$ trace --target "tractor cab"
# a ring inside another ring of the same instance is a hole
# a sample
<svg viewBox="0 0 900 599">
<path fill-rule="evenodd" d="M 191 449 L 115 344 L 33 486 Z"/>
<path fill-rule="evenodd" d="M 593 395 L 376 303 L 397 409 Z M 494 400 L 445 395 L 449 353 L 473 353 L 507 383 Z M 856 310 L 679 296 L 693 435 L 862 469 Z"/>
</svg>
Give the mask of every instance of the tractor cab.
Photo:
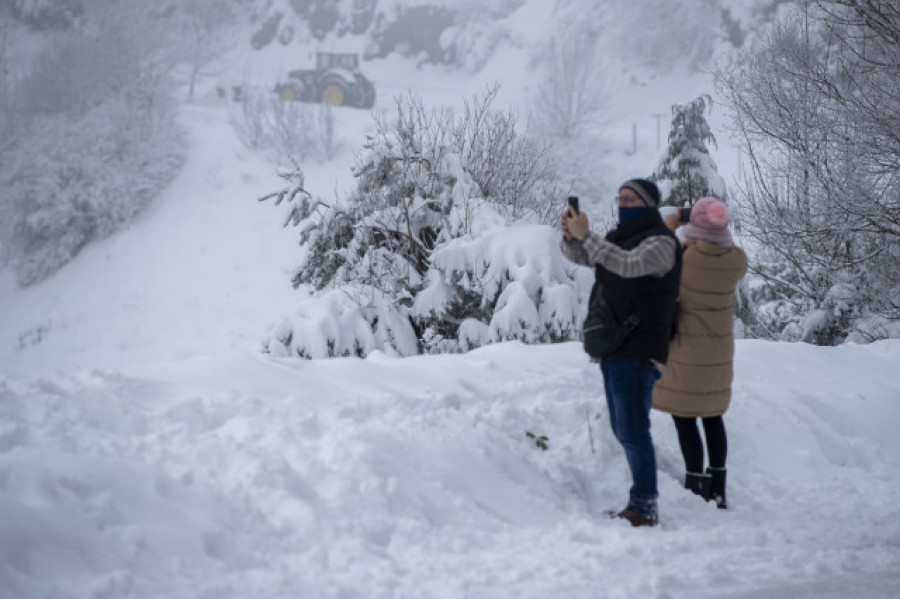
<svg viewBox="0 0 900 599">
<path fill-rule="evenodd" d="M 359 63 L 359 59 L 357 54 L 343 54 L 318 52 L 316 55 L 316 67 L 319 71 L 335 69 L 343 69 L 351 71 L 358 71 Z"/>
</svg>

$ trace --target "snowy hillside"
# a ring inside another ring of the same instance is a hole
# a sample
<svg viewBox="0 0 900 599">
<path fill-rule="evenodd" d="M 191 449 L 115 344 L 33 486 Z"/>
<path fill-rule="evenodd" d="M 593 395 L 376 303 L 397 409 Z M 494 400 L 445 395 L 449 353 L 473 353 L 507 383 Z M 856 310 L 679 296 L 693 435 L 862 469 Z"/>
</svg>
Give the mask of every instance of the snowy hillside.
<svg viewBox="0 0 900 599">
<path fill-rule="evenodd" d="M 191 146 L 184 170 L 134 226 L 87 248 L 53 277 L 19 290 L 10 270 L 0 271 L 0 598 L 31 599 L 409 599 L 668 598 L 884 598 L 900 596 L 900 439 L 894 430 L 900 419 L 900 340 L 834 347 L 738 340 L 733 407 L 726 416 L 730 436 L 729 511 L 717 510 L 681 488 L 681 455 L 670 418 L 652 414 L 660 471 L 660 528 L 636 529 L 605 517 L 605 511 L 623 507 L 630 478 L 620 449 L 609 430 L 600 374 L 575 343 L 535 346 L 504 342 L 463 354 L 396 359 L 376 351 L 365 359 L 277 360 L 258 353 L 260 340 L 299 300 L 289 281 L 300 254 L 295 230 L 281 228 L 285 209 L 254 201 L 281 186 L 273 164 L 242 146 L 231 124 L 235 108 L 215 95 L 216 78 L 203 81 L 196 102 L 179 109 Z M 431 104 L 454 107 L 498 81 L 500 102 L 526 114 L 535 86 L 532 44 L 554 14 L 547 2 L 531 2 L 501 27 L 490 60 L 477 72 L 425 66 L 392 56 L 366 65 L 380 92 L 374 113 L 390 113 L 393 95 L 412 90 Z M 606 145 L 595 152 L 599 193 L 583 200 L 595 216 L 605 214 L 618 181 L 650 172 L 659 157 L 656 116 L 711 89 L 704 77 L 676 67 L 667 77 L 639 70 L 624 52 L 612 58 L 617 70 Z M 368 111 L 345 110 L 337 118 L 340 151 L 332 161 L 304 164 L 309 187 L 323 196 L 344 193 L 352 183 L 349 168 L 373 121 Z M 723 133 L 714 157 L 728 182 L 739 166 Z M 285 70 L 284 54 L 246 57 L 251 72 Z M 545 451 L 528 434 L 548 437 Z"/>
<path fill-rule="evenodd" d="M 243 147 L 232 125 L 239 111 L 234 105 L 218 97 L 215 88 L 223 82 L 217 75 L 199 83 L 197 102 L 182 107 L 181 120 L 191 144 L 190 156 L 182 172 L 134 227 L 91 245 L 51 280 L 19 290 L 12 272 L 0 266 L 0 297 L 6 317 L 0 323 L 0 360 L 11 371 L 103 366 L 229 351 L 249 351 L 257 346 L 265 331 L 291 310 L 299 295 L 290 286 L 291 273 L 299 261 L 298 233 L 281 228 L 285 211 L 254 200 L 282 186 L 275 165 Z M 462 109 L 463 104 L 498 83 L 497 109 L 514 109 L 526 123 L 537 84 L 534 48 L 528 44 L 553 16 L 547 5 L 530 3 L 505 26 L 511 36 L 496 48 L 490 63 L 476 73 L 439 66 L 423 67 L 397 56 L 366 64 L 367 73 L 378 86 L 378 100 L 373 111 L 344 109 L 335 117 L 340 153 L 330 162 L 313 161 L 303 165 L 308 189 L 324 197 L 346 193 L 352 184 L 351 167 L 374 123 L 372 114 L 393 115 L 395 97 L 413 91 L 428 106 Z M 705 75 L 679 70 L 666 77 L 626 69 L 627 53 L 609 75 L 626 88 L 611 97 L 603 145 L 586 145 L 575 150 L 595 156 L 597 193 L 585 194 L 583 206 L 599 220 L 610 216 L 611 198 L 619 181 L 652 171 L 660 155 L 657 115 L 668 114 L 671 105 L 711 91 Z M 230 59 L 239 72 L 254 73 L 268 83 L 289 64 L 284 47 L 267 52 L 244 52 Z M 729 179 L 737 170 L 732 147 L 723 142 L 714 158 Z M 666 118 L 660 122 L 664 145 Z"/>
</svg>

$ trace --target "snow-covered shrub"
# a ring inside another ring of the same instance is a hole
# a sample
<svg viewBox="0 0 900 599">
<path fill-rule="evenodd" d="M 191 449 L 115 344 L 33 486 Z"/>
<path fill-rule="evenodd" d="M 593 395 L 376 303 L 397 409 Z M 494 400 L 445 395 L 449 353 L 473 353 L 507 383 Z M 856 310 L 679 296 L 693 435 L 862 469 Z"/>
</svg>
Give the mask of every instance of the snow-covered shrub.
<svg viewBox="0 0 900 599">
<path fill-rule="evenodd" d="M 263 343 L 263 352 L 280 357 L 296 357 L 310 359 L 333 357 L 365 356 L 374 349 L 379 349 L 395 355 L 411 355 L 416 353 L 416 339 L 409 321 L 393 307 L 390 299 L 369 286 L 349 286 L 332 289 L 318 296 L 311 295 L 303 300 L 273 328 Z"/>
<path fill-rule="evenodd" d="M 286 156 L 300 162 L 312 157 L 332 157 L 338 145 L 336 130 L 336 121 L 328 106 L 316 106 L 300 102 L 284 101 L 269 90 L 244 91 L 240 101 L 232 106 L 231 121 L 242 143 L 249 148 L 261 151 L 274 161 Z"/>
<path fill-rule="evenodd" d="M 766 247 L 750 253 L 751 269 L 739 290 L 737 315 L 744 324 L 747 336 L 788 341 L 799 341 L 821 345 L 833 345 L 846 339 L 858 342 L 897 337 L 898 321 L 885 316 L 891 312 L 881 306 L 900 305 L 900 287 L 889 288 L 890 278 L 884 277 L 878 268 L 872 272 L 852 273 L 834 269 L 823 257 L 820 264 L 803 264 L 800 260 L 808 260 L 803 250 L 797 250 L 797 245 L 785 245 L 785 249 L 798 251 L 794 259 L 785 259 L 785 252 Z M 868 297 L 872 289 L 884 289 L 877 302 Z"/>
<path fill-rule="evenodd" d="M 411 6 L 396 4 L 392 11 L 380 13 L 375 20 L 370 34 L 371 42 L 365 58 L 382 58 L 393 52 L 397 52 L 406 57 L 418 57 L 420 61 L 440 64 L 453 62 L 455 58 L 455 48 L 441 43 L 444 31 L 451 27 L 457 18 L 456 11 L 446 7 L 433 5 Z"/>
<path fill-rule="evenodd" d="M 426 110 L 418 97 L 398 97 L 395 122 L 380 120 L 354 170 L 358 186 L 346 197 L 327 201 L 312 196 L 305 188 L 301 169 L 281 173 L 288 184 L 283 190 L 265 197 L 291 203 L 287 223 L 298 227 L 305 255 L 293 278 L 294 287 L 309 287 L 315 292 L 337 290 L 357 302 L 358 316 L 347 316 L 348 322 L 369 322 L 373 338 L 348 335 L 359 343 L 341 344 L 323 328 L 318 329 L 320 340 L 309 339 L 313 332 L 287 335 L 285 325 L 271 334 L 264 347 L 285 347 L 288 354 L 308 357 L 317 354 L 307 348 L 326 348 L 328 356 L 364 353 L 373 347 L 401 354 L 458 350 L 507 339 L 541 342 L 576 338 L 581 292 L 559 256 L 557 233 L 550 225 L 565 198 L 543 149 L 517 133 L 515 117 L 490 110 L 496 92 L 494 88 L 470 103 L 459 117 L 448 110 Z M 320 301 L 335 303 L 333 292 L 328 291 Z M 304 302 L 301 313 L 318 301 L 315 297 Z M 321 338 L 334 339 L 334 351 Z M 410 329 L 416 344 L 408 343 Z"/>
<path fill-rule="evenodd" d="M 7 0 L 0 9 L 0 16 L 15 19 L 37 31 L 42 31 L 63 29 L 72 25 L 82 14 L 84 10 L 80 3 L 67 0 Z"/>
<path fill-rule="evenodd" d="M 879 340 L 886 339 L 900 339 L 900 321 L 896 320 L 892 321 L 880 315 L 874 314 L 869 314 L 860 317 L 853 324 L 853 330 L 847 337 L 845 341 L 853 343 L 868 343 Z M 895 294 L 900 297 L 900 289 L 896 289 Z"/>
<path fill-rule="evenodd" d="M 7 260 L 12 261 L 20 286 L 32 285 L 51 275 L 77 255 L 86 244 L 105 237 L 128 225 L 174 176 L 182 164 L 185 153 L 183 141 L 173 119 L 134 120 L 115 102 L 97 107 L 77 122 L 64 115 L 43 118 L 33 122 L 28 138 L 16 146 L 15 163 L 3 168 L 3 191 L 12 220 L 8 224 L 4 246 Z"/>
<path fill-rule="evenodd" d="M 87 244 L 126 226 L 176 174 L 186 154 L 171 102 L 173 57 L 165 41 L 169 26 L 144 3 L 130 0 L 107 7 L 86 6 L 76 29 L 47 37 L 43 51 L 14 84 L 6 108 L 13 116 L 17 126 L 0 143 L 0 235 L 4 260 L 12 265 L 22 286 L 43 280 L 73 258 Z"/>
<path fill-rule="evenodd" d="M 589 271 L 565 263 L 558 249 L 559 235 L 552 227 L 540 225 L 513 227 L 498 227 L 476 236 L 469 235 L 454 240 L 434 251 L 427 287 L 417 294 L 411 313 L 426 351 L 445 351 L 466 350 L 491 342 L 518 340 L 528 343 L 545 343 L 577 339 L 585 311 L 583 299 L 591 278 Z"/>
<path fill-rule="evenodd" d="M 277 41 L 283 45 L 297 43 L 322 42 L 329 36 L 362 35 L 371 28 L 380 0 L 267 0 L 263 2 L 249 2 L 254 12 L 252 19 L 255 25 L 250 41 L 252 47 L 257 50 L 264 48 Z"/>
</svg>

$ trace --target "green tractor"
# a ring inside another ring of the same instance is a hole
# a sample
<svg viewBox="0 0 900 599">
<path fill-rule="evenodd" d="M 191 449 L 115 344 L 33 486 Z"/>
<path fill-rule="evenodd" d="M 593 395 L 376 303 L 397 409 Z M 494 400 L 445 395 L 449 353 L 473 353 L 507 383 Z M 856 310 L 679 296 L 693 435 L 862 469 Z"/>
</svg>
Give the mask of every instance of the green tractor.
<svg viewBox="0 0 900 599">
<path fill-rule="evenodd" d="M 348 106 L 369 109 L 375 105 L 375 89 L 371 81 L 359 72 L 359 60 L 357 54 L 343 54 L 318 52 L 316 56 L 316 68 L 289 72 L 289 82 L 276 84 L 275 90 L 284 101 L 298 101 L 310 103 L 323 103 L 333 106 Z"/>
</svg>

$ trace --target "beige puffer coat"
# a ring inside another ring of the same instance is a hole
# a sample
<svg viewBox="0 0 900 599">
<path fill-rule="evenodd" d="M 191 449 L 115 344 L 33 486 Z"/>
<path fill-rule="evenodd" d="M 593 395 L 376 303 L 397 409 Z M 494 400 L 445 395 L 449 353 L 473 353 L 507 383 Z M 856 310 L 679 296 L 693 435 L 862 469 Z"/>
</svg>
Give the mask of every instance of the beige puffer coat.
<svg viewBox="0 0 900 599">
<path fill-rule="evenodd" d="M 653 408 L 681 417 L 709 417 L 723 414 L 730 404 L 733 373 L 734 340 L 733 333 L 735 287 L 747 270 L 746 254 L 737 246 L 726 249 L 703 240 L 699 240 L 687 247 L 683 256 L 683 267 L 680 286 L 680 305 L 676 336 L 671 343 L 669 357 L 661 377 L 653 388 Z"/>
</svg>

